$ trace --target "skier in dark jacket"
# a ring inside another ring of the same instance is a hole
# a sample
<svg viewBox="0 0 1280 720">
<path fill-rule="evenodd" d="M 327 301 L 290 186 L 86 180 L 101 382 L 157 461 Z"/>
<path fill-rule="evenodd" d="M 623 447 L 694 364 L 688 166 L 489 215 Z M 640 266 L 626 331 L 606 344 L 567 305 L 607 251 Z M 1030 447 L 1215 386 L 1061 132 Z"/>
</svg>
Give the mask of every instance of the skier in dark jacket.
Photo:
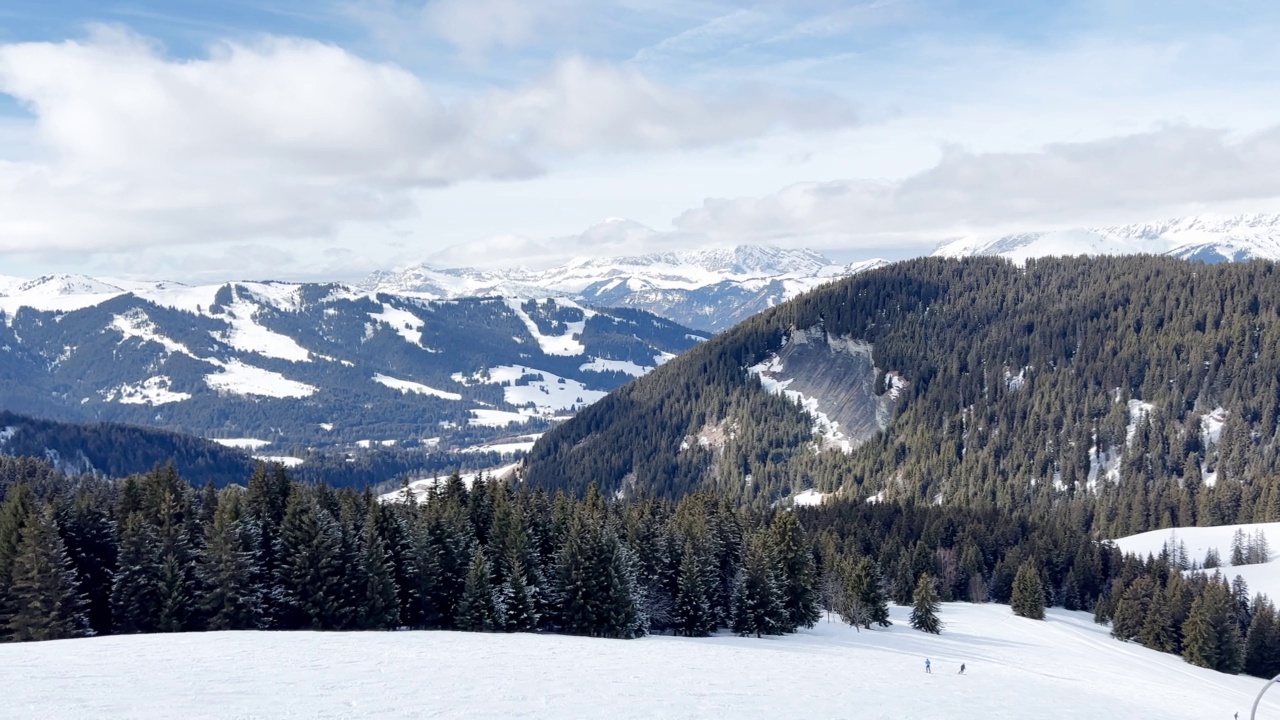
<svg viewBox="0 0 1280 720">
<path fill-rule="evenodd" d="M 927 657 L 925 663 L 926 674 L 927 673 L 931 674 L 931 665 L 930 661 Z"/>
<path fill-rule="evenodd" d="M 965 671 L 965 664 L 962 663 L 959 670 L 959 674 L 963 675 Z"/>
</svg>

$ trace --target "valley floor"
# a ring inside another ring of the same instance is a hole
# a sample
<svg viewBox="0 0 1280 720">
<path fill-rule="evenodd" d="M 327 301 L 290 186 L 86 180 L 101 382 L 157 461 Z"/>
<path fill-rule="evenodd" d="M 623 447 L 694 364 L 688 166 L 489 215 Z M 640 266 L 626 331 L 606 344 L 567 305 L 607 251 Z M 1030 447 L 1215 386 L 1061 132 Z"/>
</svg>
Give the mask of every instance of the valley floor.
<svg viewBox="0 0 1280 720">
<path fill-rule="evenodd" d="M 1225 675 L 1187 665 L 1181 659 L 1114 640 L 1086 614 L 1051 610 L 1046 623 L 1013 617 L 1007 606 L 952 604 L 943 606 L 944 635 L 930 636 L 908 629 L 906 608 L 893 608 L 893 628 L 859 633 L 841 624 L 824 622 L 797 635 L 762 639 L 723 636 L 707 639 L 653 637 L 629 642 L 540 635 L 488 635 L 442 632 L 360 633 L 221 633 L 112 637 L 0 646 L 0 718 L 604 718 L 872 718 L 922 720 L 932 718 L 1167 718 L 1246 718 L 1261 679 Z M 1280 687 L 1258 717 L 1280 718 Z M 933 674 L 924 674 L 924 658 L 932 660 Z"/>
</svg>

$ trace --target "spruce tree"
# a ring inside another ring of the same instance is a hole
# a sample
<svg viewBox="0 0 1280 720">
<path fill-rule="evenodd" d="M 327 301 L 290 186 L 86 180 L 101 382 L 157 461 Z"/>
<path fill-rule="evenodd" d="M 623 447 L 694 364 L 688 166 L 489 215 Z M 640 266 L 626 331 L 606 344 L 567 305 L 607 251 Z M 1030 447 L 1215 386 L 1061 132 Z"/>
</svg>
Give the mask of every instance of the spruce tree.
<svg viewBox="0 0 1280 720">
<path fill-rule="evenodd" d="M 674 614 L 674 630 L 676 634 L 688 637 L 705 637 L 715 629 L 715 619 L 707 595 L 703 576 L 697 554 L 692 543 L 687 540 L 681 563 Z"/>
<path fill-rule="evenodd" d="M 505 629 L 510 632 L 531 632 L 537 629 L 539 617 L 532 589 L 526 581 L 526 574 L 522 561 L 517 557 L 509 560 L 510 577 L 504 584 L 502 605 L 505 610 Z"/>
<path fill-rule="evenodd" d="M 490 575 L 488 565 L 481 550 L 476 549 L 466 580 L 465 588 L 457 608 L 456 626 L 461 630 L 476 632 L 489 632 L 502 629 L 503 617 L 495 601 L 495 594 Z"/>
<path fill-rule="evenodd" d="M 1013 614 L 1030 619 L 1041 620 L 1045 617 L 1044 592 L 1036 564 L 1030 559 L 1021 564 L 1014 579 L 1011 603 Z"/>
<path fill-rule="evenodd" d="M 913 606 L 910 616 L 910 623 L 912 628 L 921 631 L 938 635 L 945 627 L 937 614 L 940 606 L 934 580 L 929 574 L 925 573 L 920 576 L 913 595 Z"/>
<path fill-rule="evenodd" d="M 1155 592 L 1154 582 L 1145 575 L 1134 580 L 1123 592 L 1115 604 L 1112 622 L 1112 636 L 1124 640 L 1137 640 L 1150 609 Z"/>
<path fill-rule="evenodd" d="M 4 502 L 0 507 L 0 640 L 4 635 L 4 629 L 13 611 L 12 603 L 9 595 L 13 578 L 13 568 L 21 546 L 23 529 L 35 506 L 34 494 L 28 484 L 22 483 L 11 487 L 5 495 Z"/>
<path fill-rule="evenodd" d="M 347 608 L 343 607 L 349 595 L 343 563 L 342 532 L 338 523 L 327 510 L 319 507 L 315 499 L 306 497 L 306 493 L 296 492 L 290 496 L 287 511 L 281 529 L 276 578 L 279 595 L 280 626 L 289 629 L 338 629 L 344 624 Z"/>
<path fill-rule="evenodd" d="M 111 602 L 113 624 L 116 633 L 148 633 L 158 631 L 162 600 L 160 579 L 162 559 L 156 533 L 140 511 L 135 511 L 126 517 L 120 533 L 118 565 L 112 587 Z"/>
<path fill-rule="evenodd" d="M 360 603 L 356 619 L 357 626 L 363 629 L 393 629 L 400 624 L 400 610 L 399 593 L 394 577 L 394 567 L 390 554 L 377 530 L 375 516 L 371 512 L 367 519 L 360 550 L 360 579 L 362 583 Z"/>
<path fill-rule="evenodd" d="M 811 548 L 805 538 L 801 525 L 794 512 L 783 512 L 776 516 L 771 528 L 771 538 L 779 563 L 779 582 L 783 605 L 787 615 L 787 630 L 793 630 L 799 627 L 811 627 L 820 616 L 817 604 L 816 579 Z"/>
<path fill-rule="evenodd" d="M 1251 675 L 1268 679 L 1280 674 L 1280 624 L 1274 603 L 1260 595 L 1254 600 L 1253 619 L 1245 640 L 1245 656 L 1244 671 Z"/>
<path fill-rule="evenodd" d="M 263 622 L 263 590 L 257 583 L 258 574 L 254 549 L 256 539 L 241 518 L 240 493 L 228 490 L 220 494 L 212 521 L 206 528 L 205 547 L 198 569 L 198 576 L 205 590 L 202 603 L 207 630 L 242 630 L 259 628 Z"/>
<path fill-rule="evenodd" d="M 1151 649 L 1163 652 L 1173 652 L 1176 648 L 1176 636 L 1173 624 L 1171 609 L 1165 593 L 1158 586 L 1152 597 L 1149 609 L 1138 635 L 1138 642 Z"/>
<path fill-rule="evenodd" d="M 68 553 L 75 569 L 81 594 L 86 600 L 85 610 L 91 630 L 94 634 L 106 634 L 112 631 L 111 602 L 112 582 L 116 567 L 118 551 L 116 529 L 99 488 L 86 482 L 79 489 L 68 511 L 63 529 Z"/>
<path fill-rule="evenodd" d="M 757 533 L 748 538 L 745 559 L 734 582 L 731 618 L 731 629 L 740 636 L 781 634 L 787 630 L 787 617 L 775 574 L 776 561 L 770 544 L 764 535 Z"/>
<path fill-rule="evenodd" d="M 843 571 L 845 576 L 840 613 L 845 622 L 868 630 L 872 623 L 885 627 L 890 626 L 888 607 L 888 600 L 883 591 L 878 572 L 874 563 L 870 558 L 862 557 Z"/>
<path fill-rule="evenodd" d="M 22 540 L 12 566 L 12 582 L 9 592 L 12 612 L 7 621 L 7 634 L 10 639 L 17 642 L 47 640 L 75 637 L 87 634 L 88 627 L 77 585 L 75 574 L 58 531 L 53 507 L 49 505 L 38 511 L 34 508 L 23 524 Z"/>
</svg>

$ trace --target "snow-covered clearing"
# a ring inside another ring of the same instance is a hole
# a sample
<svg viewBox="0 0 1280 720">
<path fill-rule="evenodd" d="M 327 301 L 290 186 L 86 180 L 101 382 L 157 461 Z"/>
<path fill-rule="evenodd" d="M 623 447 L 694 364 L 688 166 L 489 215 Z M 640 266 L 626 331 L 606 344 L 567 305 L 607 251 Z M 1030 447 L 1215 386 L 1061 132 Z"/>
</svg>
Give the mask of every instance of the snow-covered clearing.
<svg viewBox="0 0 1280 720">
<path fill-rule="evenodd" d="M 503 478 L 511 474 L 519 467 L 521 463 L 513 463 L 504 466 L 468 473 L 460 473 L 460 477 L 466 487 L 470 488 L 476 478 L 481 474 L 493 478 Z M 445 472 L 436 477 L 424 478 L 410 481 L 409 487 L 416 497 L 421 498 L 433 490 L 439 484 L 445 482 L 451 473 Z M 401 500 L 403 489 L 399 488 L 391 492 L 382 495 L 378 498 L 385 502 L 395 502 Z"/>
<path fill-rule="evenodd" d="M 222 367 L 222 372 L 205 375 L 205 383 L 215 391 L 238 395 L 252 395 L 281 398 L 298 398 L 307 397 L 318 391 L 316 387 L 300 382 L 287 379 L 279 373 L 248 365 L 237 359 L 224 362 L 213 360 L 207 361 Z"/>
<path fill-rule="evenodd" d="M 251 438 L 210 438 L 211 441 L 227 447 L 253 450 L 270 445 L 273 441 Z"/>
<path fill-rule="evenodd" d="M 1229 581 L 1239 575 L 1247 582 L 1251 594 L 1261 592 L 1280 602 L 1280 522 L 1207 527 L 1189 527 L 1152 531 L 1115 540 L 1116 545 L 1125 553 L 1134 553 L 1144 557 L 1148 555 L 1159 555 L 1166 542 L 1171 542 L 1175 549 L 1179 543 L 1185 544 L 1189 560 L 1202 564 L 1209 548 L 1216 549 L 1223 565 L 1218 569 Z M 1234 566 L 1230 565 L 1232 541 L 1236 530 L 1242 530 L 1247 541 L 1260 530 L 1264 535 L 1270 548 L 1271 559 L 1268 563 Z"/>
<path fill-rule="evenodd" d="M 291 456 L 267 455 L 253 455 L 254 459 L 270 464 L 273 463 L 281 465 L 287 468 L 295 467 L 304 463 L 304 459 Z"/>
<path fill-rule="evenodd" d="M 509 404 L 520 407 L 534 404 L 538 415 L 553 416 L 563 411 L 572 411 L 593 403 L 607 395 L 604 391 L 590 390 L 581 382 L 531 367 L 509 365 L 490 368 L 482 372 L 467 376 L 457 373 L 452 376 L 455 381 L 467 386 L 478 384 L 503 384 L 504 400 Z M 516 384 L 524 378 L 538 376 L 542 379 L 524 381 L 524 384 Z"/>
<path fill-rule="evenodd" d="M 440 390 L 415 382 L 398 379 L 378 373 L 374 375 L 373 380 L 378 383 L 395 390 L 399 390 L 403 394 L 412 393 L 428 395 L 448 400 L 458 401 L 462 399 L 461 394 Z"/>
<path fill-rule="evenodd" d="M 188 400 L 192 397 L 189 393 L 181 392 L 176 392 L 171 389 L 171 379 L 167 376 L 154 376 L 136 384 L 122 384 L 103 393 L 104 400 L 108 402 L 118 402 L 124 404 L 145 404 L 155 406 Z"/>
<path fill-rule="evenodd" d="M 807 489 L 793 496 L 792 503 L 796 506 L 818 506 L 824 503 L 827 494 L 819 492 L 814 489 Z"/>
<path fill-rule="evenodd" d="M 406 310 L 383 303 L 381 313 L 376 314 L 370 313 L 370 318 L 381 323 L 385 323 L 401 336 L 407 342 L 421 347 L 422 330 L 424 323 L 419 317 Z"/>
<path fill-rule="evenodd" d="M 635 377 L 639 377 L 654 369 L 653 367 L 640 365 L 631 361 L 624 361 L 599 358 L 593 358 L 590 362 L 582 364 L 578 370 L 585 372 L 620 372 Z"/>
<path fill-rule="evenodd" d="M 472 417 L 469 421 L 470 425 L 487 427 L 502 428 L 513 424 L 522 424 L 534 417 L 532 413 L 520 413 L 488 409 L 474 409 L 470 410 Z"/>
<path fill-rule="evenodd" d="M 167 718 L 513 718 L 870 718 L 899 720 L 964 719 L 1231 718 L 1236 711 L 1245 717 L 1262 680 L 1198 669 L 1175 657 L 1111 639 L 1087 614 L 1052 610 L 1044 623 L 1013 617 L 1006 605 L 944 605 L 945 634 L 935 637 L 906 628 L 906 608 L 893 608 L 893 628 L 859 633 L 843 625 L 822 623 L 797 635 L 759 639 L 726 636 L 704 639 L 656 637 L 625 641 L 525 634 L 511 635 L 438 632 L 362 633 L 207 633 L 125 636 L 0 646 L 0 676 L 24 680 L 7 684 L 0 716 L 55 720 L 92 717 Z M 1258 717 L 1280 717 L 1279 695 L 1266 701 Z M 924 674 L 924 658 L 932 660 L 933 674 Z"/>
<path fill-rule="evenodd" d="M 161 334 L 153 321 L 140 309 L 132 309 L 124 313 L 114 316 L 110 327 L 123 335 L 121 343 L 130 338 L 138 338 L 145 342 L 153 342 L 162 346 L 170 353 L 182 353 L 194 357 L 193 353 L 184 345 Z"/>
<path fill-rule="evenodd" d="M 536 433 L 499 442 L 463 448 L 461 452 L 468 453 L 491 452 L 497 452 L 501 454 L 509 454 L 517 452 L 529 452 L 543 433 Z"/>
<path fill-rule="evenodd" d="M 575 336 L 580 337 L 585 328 L 585 320 L 566 324 L 566 333 L 556 336 L 542 335 L 535 321 L 523 310 L 521 299 L 511 298 L 506 301 L 508 306 L 524 324 L 530 334 L 538 343 L 543 353 L 547 355 L 569 356 L 580 355 L 585 351 L 585 347 Z M 576 304 L 563 300 L 556 300 L 559 306 L 578 307 Z"/>
<path fill-rule="evenodd" d="M 254 320 L 261 307 L 238 296 L 221 314 L 212 316 L 227 322 L 228 331 L 218 336 L 232 347 L 245 352 L 252 352 L 268 357 L 298 362 L 311 362 L 310 353 L 292 338 L 273 331 Z"/>
</svg>

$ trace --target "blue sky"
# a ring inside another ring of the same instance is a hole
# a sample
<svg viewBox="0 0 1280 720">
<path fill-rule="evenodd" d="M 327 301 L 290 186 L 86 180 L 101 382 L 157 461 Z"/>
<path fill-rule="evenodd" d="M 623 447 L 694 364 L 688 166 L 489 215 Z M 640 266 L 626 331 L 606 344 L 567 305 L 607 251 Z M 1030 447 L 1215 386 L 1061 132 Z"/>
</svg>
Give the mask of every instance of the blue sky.
<svg viewBox="0 0 1280 720">
<path fill-rule="evenodd" d="M 664 0 L 468 0 L 101 2 L 9 0 L 0 10 L 0 274 L 25 275 L 62 271 L 199 280 L 249 276 L 350 279 L 373 269 L 426 260 L 437 264 L 552 263 L 575 255 L 754 242 L 813 247 L 840 258 L 914 255 L 959 235 L 1144 221 L 1186 213 L 1279 210 L 1280 96 L 1280 7 L 1270 2 L 987 2 L 899 0 L 732 3 Z M 592 226 L 611 216 L 632 219 L 653 230 L 611 238 Z"/>
</svg>

